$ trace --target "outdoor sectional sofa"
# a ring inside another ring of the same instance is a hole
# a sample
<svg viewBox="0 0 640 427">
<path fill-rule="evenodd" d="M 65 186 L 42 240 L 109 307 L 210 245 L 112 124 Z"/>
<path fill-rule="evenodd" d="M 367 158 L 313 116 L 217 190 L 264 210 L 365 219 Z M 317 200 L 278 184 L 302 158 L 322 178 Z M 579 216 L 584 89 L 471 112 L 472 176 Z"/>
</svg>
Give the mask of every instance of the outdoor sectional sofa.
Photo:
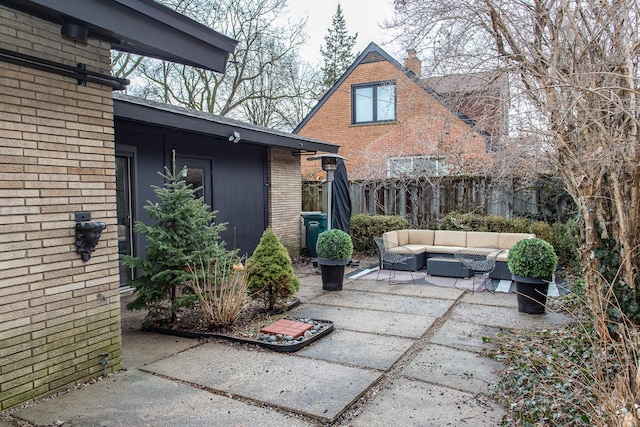
<svg viewBox="0 0 640 427">
<path fill-rule="evenodd" d="M 463 277 L 471 275 L 468 269 L 464 269 L 461 264 L 454 262 L 456 252 L 470 248 L 495 248 L 503 251 L 496 258 L 495 268 L 490 275 L 491 279 L 511 280 L 511 274 L 507 266 L 507 258 L 509 249 L 519 240 L 536 237 L 532 234 L 522 233 L 474 232 L 443 230 L 427 230 L 405 229 L 383 233 L 383 238 L 385 249 L 390 252 L 413 255 L 406 264 L 393 267 L 398 270 L 418 271 L 427 266 L 427 273 L 435 275 L 449 275 Z M 451 269 L 445 270 L 440 274 L 436 271 L 429 271 L 429 267 L 433 266 L 432 270 L 438 267 L 436 260 L 440 261 L 440 265 L 448 263 L 457 266 L 457 271 L 450 273 Z M 392 268 L 385 264 L 384 268 Z M 434 262 L 428 263 L 429 258 Z"/>
</svg>

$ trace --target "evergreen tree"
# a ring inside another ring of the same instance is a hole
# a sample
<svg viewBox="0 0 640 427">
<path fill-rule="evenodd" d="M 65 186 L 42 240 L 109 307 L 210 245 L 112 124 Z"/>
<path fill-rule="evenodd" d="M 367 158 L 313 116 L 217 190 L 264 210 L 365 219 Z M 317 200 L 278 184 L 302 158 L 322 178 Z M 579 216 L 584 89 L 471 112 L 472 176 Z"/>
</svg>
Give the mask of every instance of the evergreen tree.
<svg viewBox="0 0 640 427">
<path fill-rule="evenodd" d="M 323 83 L 327 88 L 331 87 L 348 68 L 354 60 L 355 56 L 352 51 L 357 39 L 357 32 L 352 36 L 348 35 L 345 21 L 340 3 L 338 3 L 336 11 L 332 19 L 332 27 L 328 29 L 328 33 L 324 38 L 325 44 L 320 50 L 323 57 L 322 75 Z"/>
<path fill-rule="evenodd" d="M 188 285 L 193 276 L 189 266 L 195 265 L 222 257 L 233 256 L 232 252 L 225 249 L 225 243 L 220 241 L 219 233 L 225 230 L 225 224 L 214 224 L 216 211 L 210 211 L 203 198 L 196 196 L 198 189 L 186 182 L 186 167 L 176 174 L 175 156 L 171 170 L 165 166 L 165 173 L 159 173 L 165 180 L 164 187 L 152 186 L 159 202 L 148 201 L 145 209 L 155 224 L 147 225 L 139 221 L 134 225 L 134 231 L 143 235 L 147 242 L 145 258 L 128 256 L 123 256 L 123 264 L 138 270 L 142 274 L 130 282 L 135 291 L 136 298 L 126 306 L 129 310 L 144 309 L 149 310 L 146 321 L 152 320 L 160 316 L 171 316 L 175 321 L 175 314 L 178 309 L 195 301 Z M 182 290 L 182 297 L 178 297 L 178 289 Z"/>
<path fill-rule="evenodd" d="M 294 294 L 299 288 L 300 284 L 299 280 L 294 273 L 290 256 L 273 231 L 268 227 L 264 232 L 253 254 L 246 263 L 246 274 L 248 289 L 254 298 L 259 298 L 263 299 L 267 308 L 273 310 L 279 301 L 283 301 Z"/>
</svg>

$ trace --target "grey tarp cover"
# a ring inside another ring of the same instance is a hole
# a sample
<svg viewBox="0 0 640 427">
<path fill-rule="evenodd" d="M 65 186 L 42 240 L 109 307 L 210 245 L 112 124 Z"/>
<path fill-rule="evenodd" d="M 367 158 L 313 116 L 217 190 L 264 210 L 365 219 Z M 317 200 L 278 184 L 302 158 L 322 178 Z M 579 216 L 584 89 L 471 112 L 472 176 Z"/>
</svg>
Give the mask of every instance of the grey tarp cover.
<svg viewBox="0 0 640 427">
<path fill-rule="evenodd" d="M 331 228 L 341 229 L 347 233 L 351 232 L 350 231 L 351 201 L 349 191 L 349 185 L 346 168 L 343 159 L 338 159 L 336 171 L 334 173 L 334 180 L 332 186 L 332 221 Z"/>
</svg>

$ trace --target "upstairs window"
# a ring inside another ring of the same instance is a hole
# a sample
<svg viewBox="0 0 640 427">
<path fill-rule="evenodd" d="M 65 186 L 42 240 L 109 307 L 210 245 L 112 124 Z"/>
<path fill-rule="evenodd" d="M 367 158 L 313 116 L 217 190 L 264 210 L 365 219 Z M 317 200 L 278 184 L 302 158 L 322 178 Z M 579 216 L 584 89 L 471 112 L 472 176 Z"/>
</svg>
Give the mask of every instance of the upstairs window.
<svg viewBox="0 0 640 427">
<path fill-rule="evenodd" d="M 354 124 L 396 121 L 396 89 L 395 82 L 379 82 L 370 84 L 356 85 L 352 86 L 352 121 Z"/>
</svg>

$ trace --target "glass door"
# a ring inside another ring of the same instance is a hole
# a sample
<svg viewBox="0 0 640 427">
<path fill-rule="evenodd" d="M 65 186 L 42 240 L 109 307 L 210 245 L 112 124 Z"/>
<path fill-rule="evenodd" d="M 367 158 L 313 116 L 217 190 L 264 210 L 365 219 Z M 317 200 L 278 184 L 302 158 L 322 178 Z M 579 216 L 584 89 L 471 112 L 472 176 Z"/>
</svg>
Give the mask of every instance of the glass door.
<svg viewBox="0 0 640 427">
<path fill-rule="evenodd" d="M 118 250 L 120 255 L 133 255 L 133 240 L 132 199 L 132 156 L 116 156 L 116 194 L 117 216 L 118 242 Z M 133 269 L 120 264 L 119 268 L 120 274 L 120 286 L 128 286 L 133 277 Z"/>
</svg>

